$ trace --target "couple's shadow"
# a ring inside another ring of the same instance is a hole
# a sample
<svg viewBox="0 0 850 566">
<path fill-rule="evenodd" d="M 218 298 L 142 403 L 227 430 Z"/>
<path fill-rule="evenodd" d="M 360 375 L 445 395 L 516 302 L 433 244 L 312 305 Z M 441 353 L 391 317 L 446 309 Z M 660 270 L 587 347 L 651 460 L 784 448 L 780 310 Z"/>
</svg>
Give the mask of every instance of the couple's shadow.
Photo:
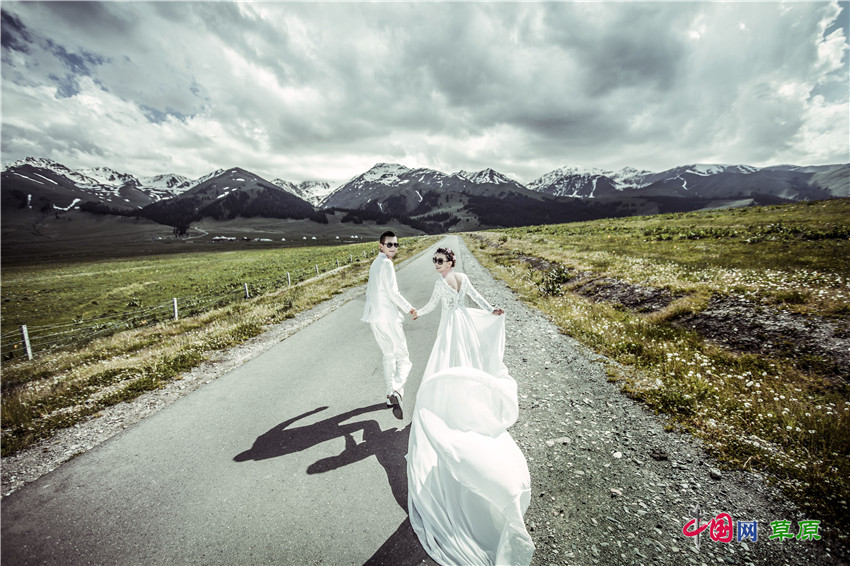
<svg viewBox="0 0 850 566">
<path fill-rule="evenodd" d="M 347 423 L 352 418 L 373 412 L 386 411 L 385 403 L 354 409 L 308 425 L 292 427 L 294 423 L 323 411 L 329 407 L 320 407 L 284 421 L 257 438 L 251 448 L 233 457 L 236 462 L 256 461 L 279 457 L 298 452 L 336 438 L 344 437 L 345 447 L 341 454 L 320 459 L 307 467 L 307 474 L 325 473 L 374 456 L 385 471 L 394 497 L 398 505 L 406 512 L 408 491 L 406 462 L 410 425 L 401 430 L 394 428 L 383 430 L 375 420 L 363 420 Z M 428 558 L 410 525 L 409 519 L 405 519 L 398 529 L 365 564 L 372 566 L 383 564 L 404 565 L 420 564 Z M 362 441 L 358 443 L 353 434 L 362 431 Z"/>
</svg>

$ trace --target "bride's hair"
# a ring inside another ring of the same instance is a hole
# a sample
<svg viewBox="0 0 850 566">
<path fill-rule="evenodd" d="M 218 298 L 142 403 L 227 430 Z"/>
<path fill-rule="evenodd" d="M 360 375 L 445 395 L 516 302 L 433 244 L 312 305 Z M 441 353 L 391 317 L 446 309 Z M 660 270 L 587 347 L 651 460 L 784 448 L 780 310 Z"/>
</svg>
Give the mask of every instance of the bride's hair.
<svg viewBox="0 0 850 566">
<path fill-rule="evenodd" d="M 437 248 L 436 253 L 445 255 L 448 260 L 453 268 L 456 264 L 455 253 L 451 249 L 447 248 Z"/>
</svg>

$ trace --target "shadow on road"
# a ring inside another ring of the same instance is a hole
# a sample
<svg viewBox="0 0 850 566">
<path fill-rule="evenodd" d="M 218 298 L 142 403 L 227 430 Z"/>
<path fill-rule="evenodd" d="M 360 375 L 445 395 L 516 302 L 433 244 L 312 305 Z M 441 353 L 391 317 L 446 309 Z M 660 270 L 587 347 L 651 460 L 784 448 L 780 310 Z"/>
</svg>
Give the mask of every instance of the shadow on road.
<svg viewBox="0 0 850 566">
<path fill-rule="evenodd" d="M 394 428 L 383 430 L 375 420 L 345 422 L 355 417 L 373 412 L 386 411 L 385 403 L 354 409 L 308 425 L 289 428 L 296 422 L 329 408 L 319 407 L 287 420 L 258 437 L 251 448 L 233 457 L 236 462 L 256 461 L 279 457 L 301 451 L 335 438 L 344 437 L 345 447 L 341 454 L 320 459 L 307 467 L 307 474 L 324 473 L 375 456 L 385 471 L 394 497 L 398 505 L 406 512 L 408 492 L 406 462 L 410 425 L 401 430 Z M 365 564 L 371 566 L 390 564 L 403 566 L 418 564 L 429 560 L 407 518 L 393 534 Z M 358 444 L 352 435 L 361 430 L 363 441 Z"/>
<path fill-rule="evenodd" d="M 327 406 L 320 407 L 284 421 L 267 432 L 258 437 L 250 449 L 235 456 L 233 461 L 242 462 L 253 460 L 258 461 L 282 456 L 302 451 L 311 447 L 342 436 L 348 437 L 355 432 L 364 429 L 365 422 L 361 421 L 347 424 L 342 424 L 351 418 L 368 413 L 387 409 L 383 403 L 356 409 L 307 425 L 294 428 L 288 428 L 298 421 L 327 409 Z M 405 444 L 402 454 L 407 453 Z"/>
<path fill-rule="evenodd" d="M 425 552 L 419 542 L 416 534 L 412 528 L 409 519 L 405 519 L 395 532 L 375 553 L 363 566 L 405 566 L 428 565 L 439 566 Z"/>
</svg>

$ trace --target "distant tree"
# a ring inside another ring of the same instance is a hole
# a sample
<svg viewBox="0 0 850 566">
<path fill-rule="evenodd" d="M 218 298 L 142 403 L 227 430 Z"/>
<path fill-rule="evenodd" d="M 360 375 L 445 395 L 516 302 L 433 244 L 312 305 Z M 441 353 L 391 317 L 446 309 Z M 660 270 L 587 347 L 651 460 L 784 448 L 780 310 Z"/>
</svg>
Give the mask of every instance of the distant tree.
<svg viewBox="0 0 850 566">
<path fill-rule="evenodd" d="M 328 224 L 329 221 L 326 215 L 323 211 L 318 211 L 318 210 L 308 216 L 310 220 L 322 224 Z"/>
</svg>

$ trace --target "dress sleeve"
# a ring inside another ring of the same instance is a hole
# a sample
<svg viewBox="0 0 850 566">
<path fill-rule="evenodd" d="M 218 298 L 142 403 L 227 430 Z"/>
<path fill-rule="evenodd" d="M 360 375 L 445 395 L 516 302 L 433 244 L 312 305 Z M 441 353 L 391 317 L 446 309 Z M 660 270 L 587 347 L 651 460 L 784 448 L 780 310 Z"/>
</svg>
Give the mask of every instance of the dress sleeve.
<svg viewBox="0 0 850 566">
<path fill-rule="evenodd" d="M 430 313 L 436 306 L 439 299 L 439 285 L 440 281 L 439 280 L 435 282 L 434 290 L 431 297 L 427 303 L 421 308 L 417 310 L 418 315 L 421 316 Z"/>
<path fill-rule="evenodd" d="M 410 304 L 399 292 L 395 273 L 391 262 L 387 262 L 381 266 L 382 273 L 380 279 L 382 284 L 381 286 L 382 290 L 399 309 L 406 313 L 413 308 Z"/>
<path fill-rule="evenodd" d="M 468 277 L 464 274 L 467 283 L 466 290 L 467 293 L 478 305 L 489 313 L 492 313 L 495 308 L 487 302 L 484 298 L 473 286 L 471 282 Z"/>
</svg>

